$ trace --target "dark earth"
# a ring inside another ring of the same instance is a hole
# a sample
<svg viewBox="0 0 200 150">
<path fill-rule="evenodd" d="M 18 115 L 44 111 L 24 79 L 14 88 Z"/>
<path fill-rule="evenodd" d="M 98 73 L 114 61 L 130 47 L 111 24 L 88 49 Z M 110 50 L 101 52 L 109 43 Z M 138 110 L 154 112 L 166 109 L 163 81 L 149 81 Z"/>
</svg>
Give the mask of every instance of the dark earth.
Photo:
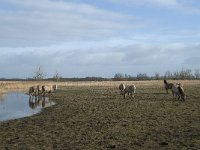
<svg viewBox="0 0 200 150">
<path fill-rule="evenodd" d="M 200 149 L 200 85 L 184 85 L 185 92 L 187 97 L 186 101 L 174 100 L 171 93 L 167 94 L 163 87 L 162 81 L 160 84 L 150 85 L 137 85 L 135 98 L 128 97 L 124 100 L 117 87 L 113 86 L 106 86 L 60 87 L 58 91 L 49 97 L 57 104 L 46 108 L 40 113 L 33 116 L 2 122 L 0 122 L 0 149 L 45 149 L 93 149 L 91 150 L 100 149 L 171 149 Z"/>
</svg>

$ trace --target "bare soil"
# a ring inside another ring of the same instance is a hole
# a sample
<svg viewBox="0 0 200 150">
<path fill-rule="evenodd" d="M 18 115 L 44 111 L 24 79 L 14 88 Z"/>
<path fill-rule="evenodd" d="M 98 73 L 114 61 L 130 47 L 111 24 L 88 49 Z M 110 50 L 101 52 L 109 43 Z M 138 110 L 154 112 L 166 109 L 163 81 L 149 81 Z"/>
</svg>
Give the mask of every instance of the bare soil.
<svg viewBox="0 0 200 150">
<path fill-rule="evenodd" d="M 105 85 L 104 84 L 91 86 L 59 86 L 57 93 L 52 94 L 50 98 L 56 102 L 56 105 L 46 108 L 40 113 L 33 116 L 4 122 L 0 122 L 0 149 L 81 149 L 79 150 L 88 149 L 148 149 L 200 149 L 200 85 L 199 81 L 191 81 L 183 82 L 187 98 L 186 101 L 174 100 L 171 93 L 167 94 L 163 87 L 163 81 L 149 82 L 135 82 L 136 88 L 135 98 L 128 97 L 124 100 L 118 89 L 119 82 L 113 82 L 113 84 Z"/>
</svg>

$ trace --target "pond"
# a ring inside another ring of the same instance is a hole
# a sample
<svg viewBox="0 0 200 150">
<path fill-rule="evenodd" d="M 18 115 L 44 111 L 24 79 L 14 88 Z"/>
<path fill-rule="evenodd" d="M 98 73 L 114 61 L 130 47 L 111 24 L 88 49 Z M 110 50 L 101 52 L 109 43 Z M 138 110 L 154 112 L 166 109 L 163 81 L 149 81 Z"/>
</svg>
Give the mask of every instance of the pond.
<svg viewBox="0 0 200 150">
<path fill-rule="evenodd" d="M 52 100 L 51 102 L 48 97 L 36 97 L 30 98 L 29 95 L 25 94 L 21 92 L 9 92 L 0 98 L 0 122 L 24 117 L 31 116 L 40 112 L 41 112 L 42 108 L 47 107 L 48 107 L 55 104 Z"/>
</svg>

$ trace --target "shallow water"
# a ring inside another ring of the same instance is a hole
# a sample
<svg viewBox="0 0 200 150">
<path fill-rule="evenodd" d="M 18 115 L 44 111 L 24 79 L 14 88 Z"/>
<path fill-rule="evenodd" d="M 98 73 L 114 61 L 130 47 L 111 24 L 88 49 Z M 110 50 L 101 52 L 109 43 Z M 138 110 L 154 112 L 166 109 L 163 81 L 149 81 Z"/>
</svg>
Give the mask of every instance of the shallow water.
<svg viewBox="0 0 200 150">
<path fill-rule="evenodd" d="M 42 108 L 50 106 L 56 104 L 48 99 L 50 98 L 44 97 L 30 98 L 28 97 L 30 96 L 20 92 L 10 92 L 0 98 L 0 121 L 4 121 L 14 119 L 30 116 L 31 116 L 38 113 L 42 110 Z"/>
</svg>

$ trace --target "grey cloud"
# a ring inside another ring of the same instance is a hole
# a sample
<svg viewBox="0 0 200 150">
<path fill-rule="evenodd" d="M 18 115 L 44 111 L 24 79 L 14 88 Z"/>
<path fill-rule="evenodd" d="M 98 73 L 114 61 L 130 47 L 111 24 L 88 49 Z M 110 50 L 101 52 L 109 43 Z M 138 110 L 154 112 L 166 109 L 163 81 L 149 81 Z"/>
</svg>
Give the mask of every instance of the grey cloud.
<svg viewBox="0 0 200 150">
<path fill-rule="evenodd" d="M 76 49 L 72 48 L 66 48 L 54 50 L 50 49 L 46 49 L 46 47 L 40 48 L 36 51 L 33 50 L 38 48 L 35 47 L 30 49 L 26 48 L 22 49 L 18 53 L 10 50 L 8 54 L 4 52 L 0 52 L 3 59 L 0 60 L 0 67 L 2 68 L 0 76 L 8 76 L 6 75 L 17 77 L 29 77 L 33 75 L 34 68 L 38 66 L 42 66 L 48 77 L 52 77 L 56 70 L 64 76 L 69 77 L 97 76 L 101 75 L 105 77 L 111 76 L 118 72 L 122 72 L 131 74 L 135 74 L 138 72 L 144 72 L 149 73 L 160 72 L 170 70 L 174 70 L 179 69 L 183 67 L 188 67 L 192 68 L 197 67 L 200 63 L 198 56 L 200 56 L 199 52 L 200 44 L 194 45 L 190 45 L 178 43 L 172 44 L 162 44 L 158 45 L 140 44 L 120 45 L 111 47 L 110 45 L 98 46 L 86 47 Z M 18 70 L 16 73 L 16 68 Z"/>
</svg>

